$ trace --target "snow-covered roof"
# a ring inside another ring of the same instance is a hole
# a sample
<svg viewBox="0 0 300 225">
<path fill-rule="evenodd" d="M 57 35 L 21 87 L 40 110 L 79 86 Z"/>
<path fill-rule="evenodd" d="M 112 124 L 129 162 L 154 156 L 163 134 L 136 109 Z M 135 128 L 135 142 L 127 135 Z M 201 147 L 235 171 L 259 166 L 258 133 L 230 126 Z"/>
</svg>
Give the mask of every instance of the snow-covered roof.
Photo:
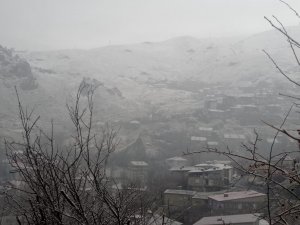
<svg viewBox="0 0 300 225">
<path fill-rule="evenodd" d="M 207 138 L 205 137 L 200 137 L 192 136 L 191 139 L 193 141 L 207 141 Z"/>
<path fill-rule="evenodd" d="M 233 224 L 250 223 L 254 223 L 260 220 L 260 215 L 258 214 L 239 214 L 237 215 L 218 216 L 208 217 L 204 217 L 200 220 L 197 222 L 193 224 L 196 225 L 216 225 L 220 224 L 221 225 L 226 224 L 230 224 L 235 225 Z"/>
<path fill-rule="evenodd" d="M 185 195 L 189 195 L 193 196 L 198 193 L 195 191 L 188 190 L 174 189 L 166 189 L 164 193 L 165 194 L 174 194 Z"/>
<path fill-rule="evenodd" d="M 129 122 L 132 124 L 140 124 L 140 122 L 136 120 L 133 120 Z"/>
<path fill-rule="evenodd" d="M 227 169 L 231 169 L 232 167 L 227 165 L 221 164 L 220 165 L 208 167 L 203 166 L 199 165 L 198 167 L 198 165 L 194 167 L 195 168 L 187 172 L 190 173 L 199 173 L 210 172 L 223 170 Z"/>
<path fill-rule="evenodd" d="M 213 128 L 211 127 L 199 127 L 199 130 L 202 131 L 213 131 Z"/>
<path fill-rule="evenodd" d="M 226 164 L 220 163 L 202 163 L 200 164 L 196 164 L 198 165 L 183 167 L 185 166 L 179 167 L 173 167 L 169 170 L 172 171 L 184 171 L 190 173 L 200 173 L 204 172 L 215 171 L 227 169 L 231 169 L 233 167 Z"/>
<path fill-rule="evenodd" d="M 218 145 L 218 142 L 211 141 L 206 143 L 210 146 L 214 146 Z"/>
<path fill-rule="evenodd" d="M 219 202 L 224 201 L 240 199 L 250 198 L 257 197 L 266 196 L 266 194 L 261 193 L 251 190 L 247 191 L 246 191 L 228 192 L 223 194 L 213 195 L 209 196 L 209 198 Z"/>
<path fill-rule="evenodd" d="M 130 164 L 134 166 L 148 166 L 148 164 L 144 161 L 131 161 Z"/>
<path fill-rule="evenodd" d="M 186 161 L 188 160 L 182 157 L 174 157 L 166 159 L 166 161 Z"/>
<path fill-rule="evenodd" d="M 245 139 L 245 136 L 240 134 L 224 134 L 224 138 L 227 139 Z"/>
<path fill-rule="evenodd" d="M 198 192 L 191 198 L 194 199 L 202 199 L 207 200 L 209 196 L 213 195 L 222 194 L 225 192 L 223 191 L 217 191 L 215 192 Z"/>
<path fill-rule="evenodd" d="M 237 109 L 246 108 L 257 108 L 257 106 L 253 104 L 244 105 L 240 104 L 238 104 L 230 108 L 239 108 Z"/>
<path fill-rule="evenodd" d="M 213 112 L 218 112 L 222 113 L 226 111 L 222 110 L 214 109 L 208 109 L 208 111 Z"/>
</svg>

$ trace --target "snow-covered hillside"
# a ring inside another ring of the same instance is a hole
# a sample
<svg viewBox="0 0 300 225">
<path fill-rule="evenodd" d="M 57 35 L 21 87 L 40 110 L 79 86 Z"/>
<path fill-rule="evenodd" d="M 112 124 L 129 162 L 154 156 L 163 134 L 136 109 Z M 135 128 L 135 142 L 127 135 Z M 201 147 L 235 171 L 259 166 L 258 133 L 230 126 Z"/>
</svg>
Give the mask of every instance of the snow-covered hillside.
<svg viewBox="0 0 300 225">
<path fill-rule="evenodd" d="M 22 52 L 18 53 L 28 67 L 25 71 L 30 71 L 29 77 L 34 81 L 32 88 L 23 88 L 22 95 L 26 104 L 37 107 L 37 113 L 41 114 L 46 121 L 52 118 L 63 121 L 67 116 L 65 104 L 75 92 L 77 87 L 83 79 L 101 84 L 97 91 L 95 100 L 96 110 L 100 121 L 114 121 L 119 120 L 128 121 L 140 117 L 147 117 L 157 112 L 166 116 L 187 113 L 202 107 L 201 91 L 209 84 L 217 83 L 225 89 L 231 90 L 245 83 L 257 83 L 261 81 L 271 82 L 282 79 L 272 64 L 261 50 L 265 49 L 269 51 L 287 71 L 297 75 L 291 53 L 284 38 L 277 31 L 269 31 L 244 38 L 210 39 L 198 39 L 190 37 L 180 37 L 157 43 L 146 42 L 132 45 L 110 46 L 87 50 L 65 50 L 46 52 Z M 16 111 L 15 101 L 6 100 L 14 98 L 12 85 L 8 85 L 5 76 L 21 78 L 12 69 L 10 75 L 5 75 L 3 71 L 6 67 L 0 64 L 1 78 L 0 88 L 2 96 L 0 113 L 3 118 L 7 118 Z M 293 27 L 288 29 L 295 38 L 300 37 L 300 27 Z M 20 81 L 17 85 L 19 85 L 24 81 Z M 18 58 L 14 60 L 22 60 Z"/>
</svg>

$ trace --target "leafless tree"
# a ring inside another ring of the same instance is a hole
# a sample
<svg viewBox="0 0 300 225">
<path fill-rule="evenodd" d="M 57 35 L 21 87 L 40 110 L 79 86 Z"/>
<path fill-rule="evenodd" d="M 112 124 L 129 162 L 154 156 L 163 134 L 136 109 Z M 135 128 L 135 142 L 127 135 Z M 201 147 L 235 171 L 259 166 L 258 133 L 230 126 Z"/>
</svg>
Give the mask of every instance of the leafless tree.
<svg viewBox="0 0 300 225">
<path fill-rule="evenodd" d="M 278 135 L 283 134 L 300 144 L 300 130 L 292 132 L 285 129 L 288 117 L 294 108 L 300 107 L 296 101 L 287 111 L 279 126 L 275 126 L 274 124 L 264 121 L 265 124 L 276 131 L 272 144 L 267 155 L 262 154 L 258 146 L 258 142 L 262 141 L 258 133 L 254 130 L 255 136 L 254 140 L 248 143 L 243 143 L 239 152 L 233 151 L 227 148 L 224 152 L 216 148 L 206 147 L 194 152 L 187 152 L 184 154 L 205 153 L 210 153 L 224 156 L 230 159 L 236 166 L 244 178 L 247 177 L 249 181 L 252 185 L 259 180 L 260 186 L 264 188 L 267 196 L 267 200 L 266 207 L 258 210 L 265 213 L 265 217 L 270 224 L 280 224 L 289 225 L 300 224 L 300 169 L 296 161 L 293 162 L 293 165 L 287 166 L 283 163 L 287 157 L 299 152 L 299 150 L 293 151 L 287 151 L 280 153 L 275 153 L 274 148 Z M 293 57 L 300 70 L 300 61 L 297 53 L 300 47 L 300 44 L 295 37 L 291 36 L 281 21 L 275 16 L 271 19 L 265 17 L 266 21 L 286 38 Z M 279 72 L 289 81 L 300 88 L 300 83 L 291 77 L 266 50 L 262 50 Z M 300 19 L 298 12 L 290 5 L 284 1 L 279 0 L 292 11 Z M 299 102 L 300 98 L 296 96 L 292 96 L 288 94 L 280 93 L 281 95 Z"/>
<path fill-rule="evenodd" d="M 41 225 L 62 224 L 99 225 L 120 224 L 118 225 L 131 224 L 135 214 L 146 215 L 146 209 L 150 208 L 150 198 L 146 199 L 145 193 L 131 186 L 113 191 L 112 182 L 106 174 L 106 166 L 110 155 L 116 148 L 118 144 L 117 131 L 107 125 L 100 134 L 96 133 L 93 124 L 93 99 L 95 87 L 84 82 L 83 81 L 78 89 L 74 103 L 66 105 L 75 130 L 70 146 L 60 147 L 55 143 L 53 121 L 50 133 L 46 132 L 38 126 L 39 116 L 34 117 L 34 112 L 23 107 L 16 88 L 16 92 L 18 101 L 19 115 L 23 130 L 22 141 L 5 140 L 7 156 L 18 181 L 8 186 L 6 193 L 8 202 L 17 219 L 18 224 Z"/>
</svg>

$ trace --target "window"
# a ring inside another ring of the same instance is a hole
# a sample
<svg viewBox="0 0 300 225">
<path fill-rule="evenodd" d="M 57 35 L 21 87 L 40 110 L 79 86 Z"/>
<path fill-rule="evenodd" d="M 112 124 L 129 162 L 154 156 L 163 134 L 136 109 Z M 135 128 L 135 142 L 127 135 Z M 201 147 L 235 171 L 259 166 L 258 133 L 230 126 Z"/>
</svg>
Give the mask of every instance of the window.
<svg viewBox="0 0 300 225">
<path fill-rule="evenodd" d="M 242 209 L 242 204 L 240 202 L 238 205 L 238 209 Z"/>
</svg>

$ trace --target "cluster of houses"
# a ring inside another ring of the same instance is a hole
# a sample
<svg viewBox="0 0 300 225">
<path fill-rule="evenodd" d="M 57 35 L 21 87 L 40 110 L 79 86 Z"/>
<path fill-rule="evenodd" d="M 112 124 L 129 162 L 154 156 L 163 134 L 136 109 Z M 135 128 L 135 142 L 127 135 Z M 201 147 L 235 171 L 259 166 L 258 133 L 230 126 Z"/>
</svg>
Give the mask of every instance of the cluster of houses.
<svg viewBox="0 0 300 225">
<path fill-rule="evenodd" d="M 160 207 L 162 212 L 161 216 L 155 214 L 151 216 L 151 220 L 159 221 L 164 224 L 173 225 L 216 225 L 220 224 L 241 225 L 267 225 L 268 223 L 262 219 L 266 209 L 267 198 L 266 194 L 246 187 L 237 187 L 234 185 L 238 175 L 231 161 L 214 160 L 196 164 L 191 166 L 189 160 L 185 158 L 176 156 L 165 160 L 166 167 L 169 173 L 168 188 L 163 191 L 162 202 Z M 127 167 L 122 170 L 124 177 L 116 184 L 118 189 L 123 188 L 124 181 L 134 183 L 139 191 L 146 191 L 149 177 L 149 164 L 144 161 L 130 161 Z M 274 157 L 274 159 L 278 165 L 283 168 L 294 168 L 294 161 L 291 157 L 287 156 L 283 158 Z M 264 165 L 258 166 L 256 170 L 264 172 Z M 138 217 L 134 219 L 138 222 Z M 114 174 L 109 175 L 114 176 Z"/>
<path fill-rule="evenodd" d="M 241 225 L 254 225 L 269 224 L 261 218 L 265 210 L 266 198 L 266 194 L 244 188 L 237 189 L 233 184 L 236 175 L 233 167 L 230 161 L 209 161 L 191 166 L 188 166 L 188 160 L 182 157 L 173 157 L 166 160 L 166 164 L 169 168 L 169 174 L 171 178 L 168 184 L 170 187 L 163 192 L 163 200 L 162 207 L 164 212 L 168 212 L 167 215 L 172 222 L 166 224 L 212 225 L 222 224 Z M 146 185 L 146 181 L 148 170 L 148 164 L 143 161 L 131 161 L 128 167 L 127 178 L 134 180 L 140 180 L 140 185 Z"/>
<path fill-rule="evenodd" d="M 162 197 L 161 208 L 163 217 L 154 214 L 152 219 L 159 221 L 163 218 L 163 222 L 169 220 L 168 225 L 179 225 L 183 224 L 192 225 L 215 225 L 220 224 L 243 225 L 257 225 L 268 224 L 262 218 L 265 212 L 267 195 L 256 190 L 249 189 L 245 186 L 236 188 L 235 183 L 238 177 L 237 173 L 231 161 L 219 160 L 204 161 L 204 162 L 192 164 L 190 159 L 177 156 L 165 160 L 165 167 L 168 172 L 167 188 L 163 190 Z M 129 162 L 126 168 L 122 168 L 116 176 L 117 170 L 111 170 L 109 176 L 113 178 L 117 178 L 115 186 L 118 190 L 122 189 L 127 182 L 134 184 L 139 191 L 147 191 L 148 189 L 150 167 L 148 162 L 140 160 L 134 160 Z M 286 154 L 285 157 L 274 157 L 272 161 L 282 168 L 294 168 L 295 160 Z M 232 139 L 242 139 L 244 135 L 232 134 L 226 134 L 225 138 Z M 263 173 L 265 169 L 265 164 L 255 166 L 256 173 Z M 211 133 L 214 129 L 206 128 L 202 128 L 201 131 Z M 254 184 L 259 184 L 260 180 L 256 179 L 255 181 L 248 181 Z M 193 138 L 197 141 L 203 141 L 199 139 Z"/>
<path fill-rule="evenodd" d="M 250 188 L 244 184 L 239 186 L 235 184 L 239 180 L 240 174 L 234 167 L 231 161 L 217 160 L 205 161 L 201 163 L 191 164 L 191 160 L 186 157 L 182 157 L 176 156 L 165 160 L 165 167 L 168 171 L 165 185 L 167 188 L 163 190 L 160 208 L 163 216 L 169 221 L 168 225 L 178 225 L 182 224 L 191 225 L 216 225 L 220 224 L 241 225 L 267 225 L 268 223 L 262 219 L 266 212 L 267 195 L 261 189 L 255 188 L 263 183 L 260 179 L 248 180 L 247 176 L 243 176 L 245 181 L 254 185 Z M 142 161 L 130 161 L 127 167 L 123 169 L 124 179 L 136 184 L 139 190 L 149 191 L 148 183 L 150 168 L 148 162 Z M 295 160 L 289 156 L 281 157 L 277 156 L 271 160 L 283 169 L 295 168 Z M 265 169 L 265 165 L 256 165 L 256 173 L 263 173 Z M 238 135 L 228 134 L 227 138 L 239 139 L 244 137 Z M 162 218 L 157 215 L 157 220 Z M 120 179 L 121 183 L 124 180 Z"/>
<path fill-rule="evenodd" d="M 277 92 L 276 85 L 281 85 L 263 82 L 258 82 L 254 84 L 250 82 L 244 82 L 243 86 L 235 87 L 229 90 L 228 87 L 224 87 L 219 85 L 207 87 L 202 89 L 198 99 L 203 99 L 203 107 L 194 114 L 202 122 L 198 131 L 196 127 L 193 131 L 191 139 L 192 144 L 201 143 L 211 147 L 220 146 L 228 146 L 231 148 L 239 148 L 241 142 L 247 142 L 249 139 L 252 140 L 252 132 L 254 128 L 259 131 L 260 136 L 264 138 L 264 146 L 260 147 L 268 150 L 273 137 L 272 129 L 268 129 L 260 122 L 263 120 L 271 122 L 281 121 L 284 114 L 289 105 Z M 277 139 L 276 145 L 281 149 L 285 148 L 296 149 L 294 142 L 283 135 Z M 289 118 L 291 124 L 297 124 L 297 115 L 292 113 Z M 220 127 L 216 128 L 217 121 L 219 121 Z M 207 127 L 201 127 L 206 125 Z"/>
<path fill-rule="evenodd" d="M 233 169 L 230 165 L 226 164 L 218 163 L 214 163 L 206 162 L 208 163 L 203 163 L 192 166 L 187 166 L 173 167 L 169 169 L 174 181 L 178 181 L 178 186 L 186 186 L 189 190 L 200 191 L 215 191 L 220 190 L 229 185 L 232 179 L 233 175 Z"/>
<path fill-rule="evenodd" d="M 235 225 L 251 225 L 268 224 L 260 218 L 264 211 L 266 200 L 266 194 L 252 190 L 242 189 L 237 189 L 232 185 L 236 175 L 235 171 L 230 161 L 209 161 L 191 166 L 187 166 L 187 160 L 181 157 L 174 157 L 166 160 L 169 170 L 174 182 L 170 183 L 171 188 L 164 191 L 164 197 L 163 201 L 164 207 L 168 210 L 170 218 L 179 218 L 184 224 L 205 225 L 230 224 Z"/>
</svg>

